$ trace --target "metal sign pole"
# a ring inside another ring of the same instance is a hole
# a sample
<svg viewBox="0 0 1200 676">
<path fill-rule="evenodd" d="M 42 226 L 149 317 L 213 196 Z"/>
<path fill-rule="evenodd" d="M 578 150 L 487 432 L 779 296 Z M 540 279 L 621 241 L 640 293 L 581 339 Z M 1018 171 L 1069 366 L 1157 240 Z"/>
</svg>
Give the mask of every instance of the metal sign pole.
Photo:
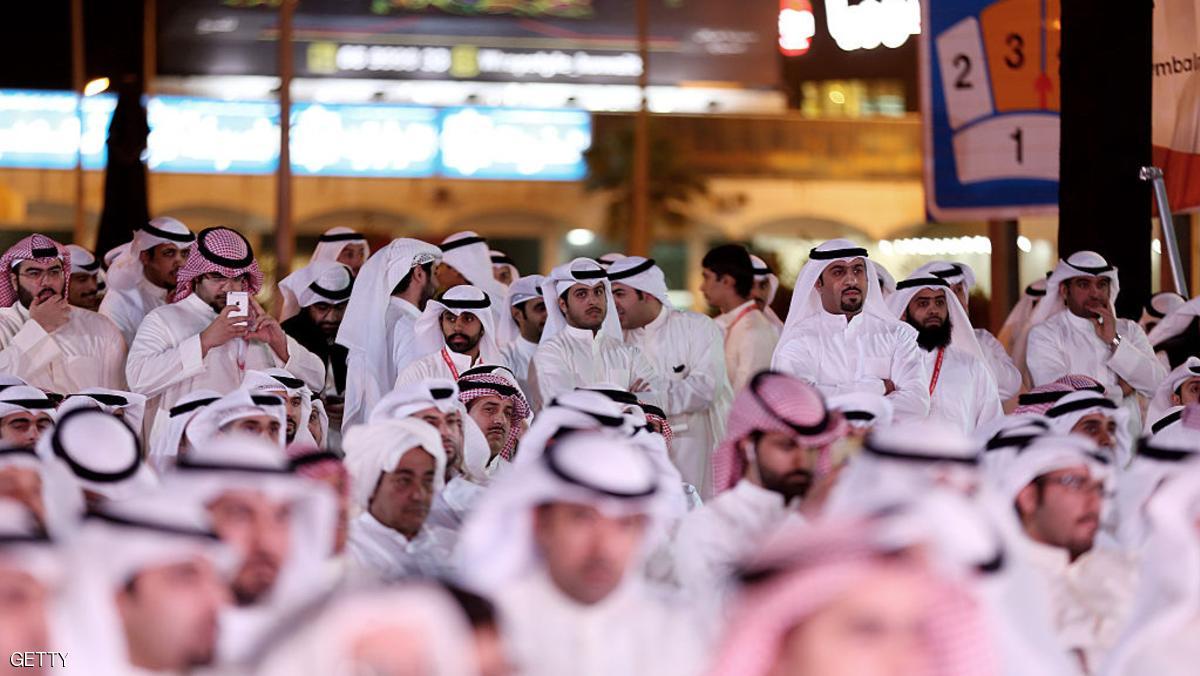
<svg viewBox="0 0 1200 676">
<path fill-rule="evenodd" d="M 1189 297 L 1187 284 L 1177 239 L 1162 172 L 1160 168 L 1152 166 L 1141 167 L 1139 174 L 1141 180 L 1151 182 L 1153 187 L 1159 214 L 1163 239 L 1166 245 L 1170 267 L 1177 293 L 1185 297 Z"/>
</svg>

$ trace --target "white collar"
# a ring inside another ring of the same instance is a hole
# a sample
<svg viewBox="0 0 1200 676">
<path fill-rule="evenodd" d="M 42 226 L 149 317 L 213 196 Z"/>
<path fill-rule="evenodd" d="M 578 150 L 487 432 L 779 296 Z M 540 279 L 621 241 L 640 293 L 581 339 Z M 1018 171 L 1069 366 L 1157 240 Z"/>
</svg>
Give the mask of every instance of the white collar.
<svg viewBox="0 0 1200 676">
<path fill-rule="evenodd" d="M 404 313 L 414 318 L 420 317 L 422 313 L 420 309 L 405 299 L 395 296 L 389 296 L 391 304 L 399 309 Z"/>
<path fill-rule="evenodd" d="M 193 293 L 178 303 L 190 311 L 201 314 L 208 317 L 217 317 L 217 312 L 197 295 Z"/>
<path fill-rule="evenodd" d="M 594 332 L 589 329 L 582 329 L 567 325 L 561 330 L 561 335 L 567 336 L 578 341 L 585 341 L 591 343 L 600 341 L 606 335 L 601 331 Z"/>
<path fill-rule="evenodd" d="M 401 533 L 381 523 L 369 511 L 365 511 L 358 517 L 358 522 L 366 534 L 370 536 L 372 540 L 378 541 L 382 540 L 406 549 L 411 541 Z"/>
<path fill-rule="evenodd" d="M 752 298 L 744 303 L 718 316 L 715 321 L 720 323 L 722 321 L 731 323 L 749 306 L 754 306 L 755 310 L 757 307 Z"/>
<path fill-rule="evenodd" d="M 731 491 L 742 501 L 755 506 L 780 510 L 784 510 L 787 506 L 783 495 L 767 489 L 752 482 L 748 479 L 742 477 Z"/>
<path fill-rule="evenodd" d="M 168 293 L 168 289 L 165 289 L 153 283 L 145 277 L 144 270 L 143 275 L 138 281 L 139 286 L 149 295 L 155 298 L 165 300 Z"/>
</svg>

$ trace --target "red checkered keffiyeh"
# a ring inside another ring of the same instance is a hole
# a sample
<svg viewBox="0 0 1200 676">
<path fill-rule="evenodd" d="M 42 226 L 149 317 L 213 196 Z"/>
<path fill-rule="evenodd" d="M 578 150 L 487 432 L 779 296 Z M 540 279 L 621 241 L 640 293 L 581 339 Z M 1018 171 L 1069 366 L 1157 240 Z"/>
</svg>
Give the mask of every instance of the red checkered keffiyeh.
<svg viewBox="0 0 1200 676">
<path fill-rule="evenodd" d="M 1066 375 L 1052 382 L 1031 389 L 1018 397 L 1018 404 L 1012 414 L 1032 414 L 1045 415 L 1062 397 L 1077 391 L 1090 390 L 1100 393 L 1104 393 L 1104 387 L 1097 381 L 1085 375 Z"/>
<path fill-rule="evenodd" d="M 506 460 L 511 460 L 518 441 L 522 433 L 522 422 L 528 417 L 530 410 L 527 402 L 519 389 L 514 386 L 512 381 L 500 375 L 488 374 L 474 374 L 464 376 L 457 381 L 459 389 L 459 399 L 465 407 L 472 401 L 483 396 L 495 396 L 509 399 L 513 404 L 513 411 L 509 436 L 500 452 L 501 456 Z"/>
<path fill-rule="evenodd" d="M 192 281 L 203 275 L 214 272 L 229 278 L 235 278 L 245 274 L 249 279 L 247 290 L 252 297 L 262 288 L 263 275 L 259 268 L 248 240 L 238 232 L 224 227 L 215 227 L 203 230 L 196 238 L 196 247 L 178 274 L 177 283 L 170 302 L 177 302 L 192 294 Z"/>
<path fill-rule="evenodd" d="M 33 234 L 19 241 L 7 250 L 0 259 L 5 273 L 13 269 L 15 265 L 22 261 L 32 260 L 44 264 L 56 259 L 61 260 L 64 268 L 64 296 L 66 295 L 70 271 L 70 253 L 66 247 L 41 234 Z M 0 307 L 10 307 L 19 300 L 17 290 L 11 285 L 9 274 L 1 274 L 0 279 Z"/>
<path fill-rule="evenodd" d="M 656 423 L 661 427 L 663 436 L 669 449 L 671 446 L 674 435 L 670 424 L 661 408 L 639 401 L 638 405 L 642 409 L 648 423 Z"/>
<path fill-rule="evenodd" d="M 819 391 L 800 380 L 779 372 L 765 371 L 760 373 L 735 397 L 730 411 L 725 438 L 715 451 L 713 457 L 714 491 L 718 494 L 733 487 L 741 478 L 745 469 L 745 459 L 736 444 L 753 432 L 777 432 L 795 435 L 805 445 L 811 447 L 826 447 L 842 437 L 846 430 L 846 424 L 840 413 L 828 410 Z"/>
</svg>

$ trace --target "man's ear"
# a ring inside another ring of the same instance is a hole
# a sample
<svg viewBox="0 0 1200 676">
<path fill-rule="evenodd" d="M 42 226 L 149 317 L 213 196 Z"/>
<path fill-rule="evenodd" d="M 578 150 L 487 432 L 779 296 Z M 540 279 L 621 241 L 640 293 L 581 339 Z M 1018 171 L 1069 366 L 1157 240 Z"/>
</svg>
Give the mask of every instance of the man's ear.
<svg viewBox="0 0 1200 676">
<path fill-rule="evenodd" d="M 567 304 L 565 300 L 560 297 L 557 301 L 561 312 L 565 315 L 567 314 Z"/>
<path fill-rule="evenodd" d="M 820 288 L 824 287 L 823 274 L 818 276 L 818 278 L 815 283 L 815 288 Z"/>
<path fill-rule="evenodd" d="M 1183 404 L 1179 391 L 1171 393 L 1170 398 L 1171 404 L 1174 406 L 1179 406 Z"/>
<path fill-rule="evenodd" d="M 144 265 L 150 263 L 151 259 L 153 248 L 149 248 L 141 251 L 138 254 L 140 262 Z"/>
<path fill-rule="evenodd" d="M 1064 297 L 1068 295 L 1070 287 L 1070 280 L 1067 280 L 1060 282 L 1059 289 L 1060 296 Z"/>
<path fill-rule="evenodd" d="M 1021 490 L 1017 495 L 1015 502 L 1021 520 L 1024 521 L 1026 515 L 1032 514 L 1037 508 L 1040 502 L 1039 495 L 1039 489 L 1035 484 L 1030 483 Z"/>
<path fill-rule="evenodd" d="M 512 317 L 515 322 L 520 323 L 520 318 L 523 312 L 519 308 L 510 306 L 510 312 Z"/>
</svg>

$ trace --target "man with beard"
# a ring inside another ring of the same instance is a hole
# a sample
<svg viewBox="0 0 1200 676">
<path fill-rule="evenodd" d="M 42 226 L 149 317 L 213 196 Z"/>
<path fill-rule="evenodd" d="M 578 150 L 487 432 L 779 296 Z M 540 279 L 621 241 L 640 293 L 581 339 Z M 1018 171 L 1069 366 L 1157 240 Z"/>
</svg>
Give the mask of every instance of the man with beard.
<svg viewBox="0 0 1200 676">
<path fill-rule="evenodd" d="M 75 244 L 65 245 L 71 256 L 71 268 L 68 289 L 68 301 L 70 305 L 83 308 L 92 311 L 97 311 L 105 294 L 106 286 L 99 262 L 93 253 Z"/>
<path fill-rule="evenodd" d="M 522 390 L 526 393 L 530 392 L 529 374 L 531 361 L 536 351 L 547 321 L 548 313 L 545 301 L 542 297 L 540 288 L 546 279 L 541 275 L 530 275 L 519 278 L 510 288 L 508 300 L 512 321 L 517 327 L 516 334 L 513 339 L 501 347 L 502 361 L 515 375 Z"/>
<path fill-rule="evenodd" d="M 304 381 L 313 391 L 320 391 L 325 381 L 325 368 L 319 359 L 282 331 L 279 322 L 265 312 L 253 298 L 264 282 L 249 241 L 232 229 L 220 227 L 203 230 L 197 238 L 196 249 L 178 274 L 178 282 L 170 304 L 154 309 L 145 318 L 130 349 L 126 370 L 131 390 L 151 398 L 147 410 L 153 410 L 151 440 L 169 426 L 169 411 L 182 396 L 196 389 L 209 389 L 225 394 L 239 387 L 247 369 L 282 368 Z M 238 307 L 226 304 L 229 292 L 246 292 L 250 297 L 249 316 L 232 316 Z"/>
<path fill-rule="evenodd" d="M 434 498 L 444 485 L 446 459 L 438 432 L 427 423 L 411 419 L 392 419 L 369 423 L 349 429 L 344 442 L 346 468 L 350 474 L 352 500 L 361 513 L 350 525 L 348 555 L 358 566 L 386 580 L 423 572 L 431 573 L 444 562 L 431 540 L 420 537 Z"/>
<path fill-rule="evenodd" d="M 847 240 L 835 238 L 810 250 L 810 259 L 800 271 L 782 335 L 772 361 L 772 367 L 814 385 L 827 397 L 856 392 L 866 392 L 885 396 L 891 401 L 897 422 L 928 417 L 930 403 L 929 388 L 930 378 L 913 328 L 901 321 L 888 308 L 879 285 L 878 267 L 868 259 L 866 250 Z"/>
<path fill-rule="evenodd" d="M 283 318 L 282 327 L 286 333 L 323 361 L 326 369 L 325 385 L 322 395 L 327 401 L 327 409 L 337 408 L 329 412 L 340 427 L 340 395 L 346 388 L 347 349 L 335 342 L 352 292 L 354 278 L 349 267 L 337 262 L 315 262 L 292 275 L 302 286 L 296 292 L 298 313 L 289 318 Z"/>
<path fill-rule="evenodd" d="M 1092 391 L 1085 390 L 1069 393 L 1060 398 L 1045 413 L 1053 431 L 1059 434 L 1071 434 L 1086 437 L 1095 443 L 1100 453 L 1107 458 L 1115 472 L 1119 472 L 1127 466 L 1133 455 L 1133 441 L 1128 429 L 1128 412 L 1107 397 Z"/>
<path fill-rule="evenodd" d="M 171 217 L 158 217 L 135 231 L 132 242 L 123 246 L 108 269 L 107 282 L 110 287 L 99 311 L 113 321 L 125 337 L 127 344 L 132 344 L 142 320 L 153 310 L 170 302 L 169 295 L 177 286 L 179 273 L 192 253 L 196 236 L 181 222 Z"/>
<path fill-rule="evenodd" d="M 499 460 L 512 462 L 516 446 L 523 432 L 523 426 L 529 413 L 529 406 L 511 374 L 501 367 L 487 374 L 478 369 L 464 373 L 458 382 L 460 400 L 466 406 L 467 414 L 475 423 L 486 439 L 490 454 L 484 469 L 491 469 L 499 465 Z"/>
<path fill-rule="evenodd" d="M 548 404 L 556 397 L 583 386 L 607 382 L 637 393 L 640 398 L 659 405 L 664 389 L 663 376 L 640 348 L 625 343 L 607 272 L 594 259 L 578 258 L 554 269 L 543 284 L 542 293 L 548 312 L 547 322 L 530 368 L 531 395 L 536 409 Z"/>
<path fill-rule="evenodd" d="M 676 575 L 685 588 L 707 602 L 720 603 L 730 573 L 743 556 L 755 550 L 767 535 L 789 520 L 804 519 L 797 509 L 812 487 L 819 457 L 847 432 L 841 414 L 829 411 L 817 389 L 789 375 L 767 371 L 759 374 L 734 398 L 724 439 L 713 455 L 713 469 L 716 497 L 684 518 L 675 540 Z"/>
<path fill-rule="evenodd" d="M 442 257 L 435 270 L 439 291 L 443 293 L 456 286 L 465 285 L 474 286 L 485 292 L 492 301 L 493 324 L 504 333 L 496 336 L 497 345 L 506 343 L 513 337 L 507 333 L 507 326 L 503 322 L 505 314 L 502 301 L 507 295 L 507 287 L 495 278 L 491 258 L 491 252 L 486 239 L 471 231 L 462 231 L 446 237 L 440 245 Z"/>
<path fill-rule="evenodd" d="M 1125 622 L 1135 588 L 1133 563 L 1117 550 L 1094 547 L 1112 480 L 1108 461 L 1091 441 L 1079 436 L 1047 434 L 1037 439 L 1015 456 L 1003 471 L 1002 483 L 1003 497 L 1013 503 L 1025 537 L 1023 557 L 1046 586 L 1061 647 L 1079 657 L 1086 672 L 1093 673 L 1108 650 L 1114 645 Z"/>
<path fill-rule="evenodd" d="M 476 287 L 463 285 L 450 288 L 439 300 L 430 300 L 414 327 L 414 354 L 422 356 L 399 373 L 396 383 L 397 387 L 430 378 L 457 380 L 460 374 L 478 364 L 499 364 L 500 358 L 490 298 L 484 291 Z"/>
<path fill-rule="evenodd" d="M 0 371 L 21 378 L 29 384 L 49 392 L 65 393 L 76 392 L 88 387 L 102 387 L 119 390 L 126 390 L 123 370 L 126 354 L 125 342 L 116 326 L 106 318 L 87 309 L 69 306 L 67 290 L 67 279 L 71 263 L 68 249 L 43 235 L 33 234 L 19 241 L 0 258 Z"/>
<path fill-rule="evenodd" d="M 343 432 L 351 425 L 365 422 L 377 403 L 393 388 L 399 373 L 413 360 L 424 355 L 414 354 L 414 325 L 436 290 L 432 267 L 442 257 L 437 247 L 418 240 L 401 238 L 393 241 L 370 258 L 359 271 L 337 337 L 337 343 L 348 349 Z"/>
<path fill-rule="evenodd" d="M 978 343 L 965 310 L 945 280 L 934 276 L 913 276 L 898 283 L 896 292 L 887 300 L 891 309 L 917 331 L 917 341 L 925 361 L 926 370 L 930 374 L 929 389 L 931 399 L 930 416 L 942 419 L 967 433 L 1003 415 L 998 391 L 983 350 Z"/>
<path fill-rule="evenodd" d="M 1033 386 L 1042 385 L 1069 374 L 1088 375 L 1105 386 L 1105 395 L 1129 411 L 1130 435 L 1139 433 L 1142 427 L 1139 394 L 1150 399 L 1168 371 L 1157 358 L 1146 335 L 1136 322 L 1115 317 L 1114 303 L 1119 294 L 1118 271 L 1097 253 L 1080 251 L 1060 261 L 1047 283 L 1047 295 L 1034 311 L 1025 340 L 1018 340 L 1014 352 L 1018 366 L 1026 366 Z"/>
<path fill-rule="evenodd" d="M 700 289 L 706 303 L 722 313 L 714 319 L 724 335 L 725 364 L 729 381 L 735 393 L 741 390 L 755 374 L 770 366 L 769 356 L 775 348 L 779 338 L 779 333 L 751 296 L 755 274 L 751 257 L 744 247 L 737 245 L 724 245 L 709 251 L 702 261 L 703 279 Z"/>
</svg>

